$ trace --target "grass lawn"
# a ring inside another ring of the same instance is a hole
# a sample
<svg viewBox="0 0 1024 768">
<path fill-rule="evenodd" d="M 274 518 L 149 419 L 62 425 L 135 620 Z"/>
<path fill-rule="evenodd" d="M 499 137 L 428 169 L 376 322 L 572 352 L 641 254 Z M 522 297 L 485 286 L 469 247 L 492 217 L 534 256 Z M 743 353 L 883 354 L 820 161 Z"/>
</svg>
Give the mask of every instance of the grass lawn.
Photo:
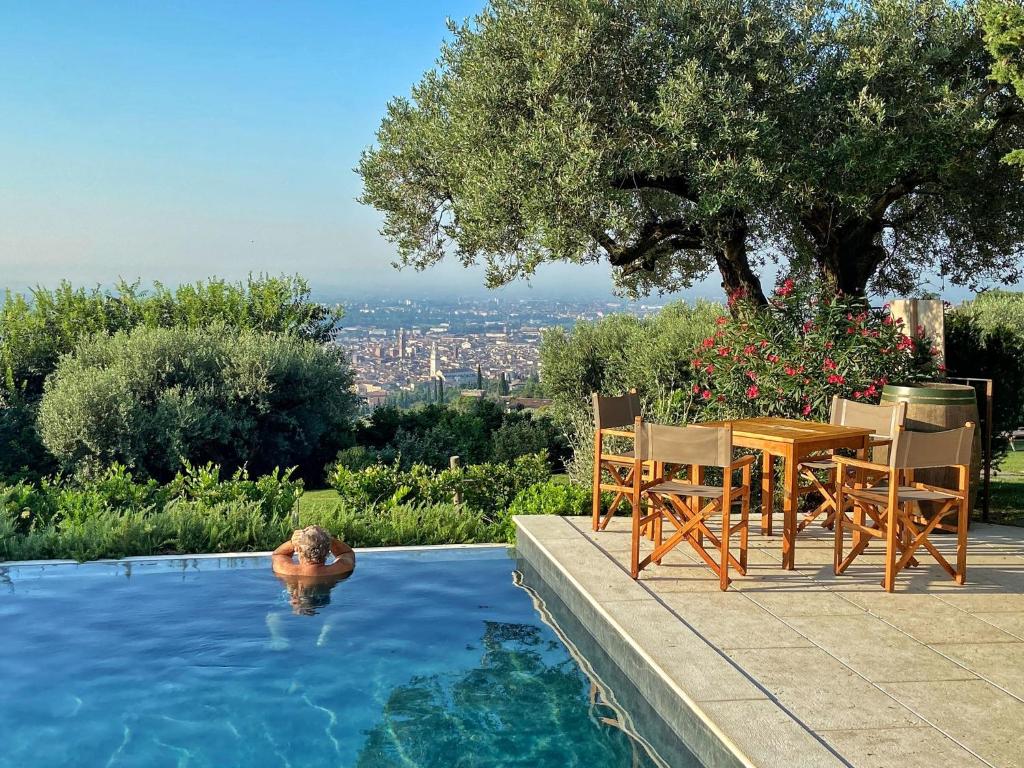
<svg viewBox="0 0 1024 768">
<path fill-rule="evenodd" d="M 308 490 L 303 493 L 299 500 L 300 510 L 304 512 L 317 509 L 332 508 L 338 506 L 340 499 L 337 492 L 332 488 L 316 490 Z"/>
<path fill-rule="evenodd" d="M 1024 447 L 1019 447 L 1017 451 L 1009 452 L 998 473 L 993 473 L 991 481 L 991 508 L 993 521 L 1024 525 Z"/>
</svg>

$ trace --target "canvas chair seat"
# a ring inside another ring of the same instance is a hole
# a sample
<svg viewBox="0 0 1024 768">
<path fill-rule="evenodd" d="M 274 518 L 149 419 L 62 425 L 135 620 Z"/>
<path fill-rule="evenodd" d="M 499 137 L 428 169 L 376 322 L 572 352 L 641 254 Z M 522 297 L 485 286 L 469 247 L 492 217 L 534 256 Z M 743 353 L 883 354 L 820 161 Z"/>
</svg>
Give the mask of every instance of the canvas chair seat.
<svg viewBox="0 0 1024 768">
<path fill-rule="evenodd" d="M 898 487 L 897 496 L 898 502 L 944 501 L 960 497 L 953 491 L 945 492 L 902 485 Z M 856 498 L 885 505 L 888 500 L 889 487 L 886 482 L 869 488 L 847 490 L 845 495 Z"/>
<path fill-rule="evenodd" d="M 647 488 L 648 493 L 678 496 L 695 497 L 710 499 L 717 499 L 722 497 L 724 492 L 722 487 L 688 483 L 679 481 L 669 480 Z M 735 495 L 732 502 L 737 504 L 741 502 L 742 489 L 735 489 Z"/>
</svg>

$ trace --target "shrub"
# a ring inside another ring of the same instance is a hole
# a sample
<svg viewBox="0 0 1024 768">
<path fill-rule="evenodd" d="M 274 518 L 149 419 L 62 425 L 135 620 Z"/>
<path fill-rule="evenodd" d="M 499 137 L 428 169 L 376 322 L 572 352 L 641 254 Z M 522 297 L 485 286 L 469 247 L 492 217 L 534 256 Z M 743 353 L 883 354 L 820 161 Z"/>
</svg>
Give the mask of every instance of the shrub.
<svg viewBox="0 0 1024 768">
<path fill-rule="evenodd" d="M 1017 312 L 1024 312 L 1024 306 L 1018 307 L 1015 313 L 1010 302 L 1000 303 L 1007 312 L 1004 316 L 993 311 L 993 306 L 988 306 L 984 312 L 978 312 L 976 300 L 946 313 L 946 360 L 949 374 L 957 377 L 988 378 L 993 379 L 993 423 L 994 447 L 1000 457 L 1005 453 L 1008 443 L 1003 435 L 1024 425 L 1024 342 L 1024 321 Z"/>
<path fill-rule="evenodd" d="M 832 396 L 877 403 L 885 383 L 908 384 L 932 377 L 938 373 L 929 341 L 920 335 L 908 336 L 887 309 L 868 308 L 862 300 L 836 297 L 814 285 L 801 289 L 788 279 L 776 291 L 768 307 L 756 307 L 742 300 L 735 303 L 733 316 L 720 316 L 716 329 L 696 348 L 692 365 L 703 373 L 686 394 L 693 402 L 706 403 L 706 415 L 716 417 L 773 416 L 828 420 Z"/>
<path fill-rule="evenodd" d="M 518 515 L 551 515 L 576 516 L 590 513 L 591 503 L 591 490 L 577 484 L 554 480 L 549 481 L 535 484 L 519 492 L 505 513 L 499 515 L 495 525 L 498 533 L 503 540 L 511 544 L 515 542 L 515 528 L 512 518 Z"/>
<path fill-rule="evenodd" d="M 546 450 L 556 463 L 564 460 L 566 453 L 565 440 L 550 418 L 544 415 L 517 411 L 509 412 L 496 400 L 485 398 L 458 402 L 453 405 L 430 404 L 419 408 L 404 410 L 391 406 L 378 407 L 356 428 L 355 443 L 375 452 L 383 462 L 398 461 L 406 470 L 415 464 L 424 464 L 439 470 L 448 467 L 450 456 L 458 455 L 465 464 L 510 460 L 520 456 Z"/>
<path fill-rule="evenodd" d="M 77 289 L 65 282 L 53 290 L 37 288 L 29 296 L 7 292 L 0 312 L 0 476 L 40 476 L 57 468 L 44 448 L 35 429 L 36 413 L 46 380 L 56 368 L 61 357 L 72 353 L 80 343 L 94 335 L 107 335 L 140 327 L 157 328 L 183 327 L 202 328 L 215 323 L 234 330 L 285 334 L 321 343 L 329 339 L 341 316 L 340 309 L 331 309 L 311 300 L 309 285 L 300 277 L 278 277 L 258 276 L 238 284 L 215 279 L 170 289 L 156 282 L 150 291 L 142 291 L 138 283 L 120 283 L 114 291 Z"/>
<path fill-rule="evenodd" d="M 79 346 L 74 356 L 66 356 L 48 381 L 39 411 L 39 430 L 44 443 L 65 470 L 95 472 L 117 461 L 145 476 L 170 479 L 186 461 L 198 465 L 210 462 L 232 468 L 248 465 L 259 475 L 281 464 L 322 468 L 326 457 L 333 455 L 348 435 L 357 399 L 350 391 L 354 375 L 340 350 L 290 336 L 246 331 L 235 333 L 223 326 L 206 328 L 139 329 L 90 339 Z"/>
<path fill-rule="evenodd" d="M 100 477 L 84 481 L 73 479 L 47 479 L 35 484 L 24 482 L 0 488 L 0 559 L 71 558 L 80 560 L 137 555 L 176 553 L 246 551 L 276 547 L 292 530 L 292 514 L 303 484 L 291 479 L 290 472 L 277 472 L 252 480 L 243 472 L 237 472 L 229 479 L 222 479 L 216 467 L 189 468 L 167 485 L 138 480 L 122 466 L 112 467 Z"/>
<path fill-rule="evenodd" d="M 397 503 L 373 510 L 358 509 L 342 504 L 332 510 L 321 509 L 300 516 L 300 525 L 321 525 L 354 547 L 366 547 L 486 543 L 498 541 L 497 533 L 478 512 L 450 504 Z"/>
<path fill-rule="evenodd" d="M 646 417 L 662 423 L 684 423 L 690 419 L 693 402 L 688 395 L 698 374 L 692 368 L 690 350 L 715 329 L 715 320 L 722 312 L 721 305 L 702 301 L 692 307 L 684 303 L 670 304 L 655 315 L 645 318 L 623 315 L 611 315 L 593 323 L 578 323 L 571 330 L 551 329 L 543 335 L 540 352 L 545 393 L 554 400 L 552 412 L 556 424 L 571 448 L 565 467 L 572 480 L 584 484 L 588 483 L 592 470 L 593 428 L 590 399 L 593 392 L 615 396 L 636 387 Z"/>
<path fill-rule="evenodd" d="M 405 471 L 396 465 L 374 465 L 356 471 L 341 465 L 335 465 L 328 477 L 328 482 L 339 494 L 344 504 L 357 509 L 368 509 L 391 506 L 405 502 L 437 504 L 449 503 L 458 495 L 466 508 L 481 514 L 488 521 L 493 521 L 506 510 L 521 490 L 551 477 L 546 455 L 541 453 L 517 458 L 511 463 L 483 463 L 438 471 L 420 463 Z"/>
</svg>

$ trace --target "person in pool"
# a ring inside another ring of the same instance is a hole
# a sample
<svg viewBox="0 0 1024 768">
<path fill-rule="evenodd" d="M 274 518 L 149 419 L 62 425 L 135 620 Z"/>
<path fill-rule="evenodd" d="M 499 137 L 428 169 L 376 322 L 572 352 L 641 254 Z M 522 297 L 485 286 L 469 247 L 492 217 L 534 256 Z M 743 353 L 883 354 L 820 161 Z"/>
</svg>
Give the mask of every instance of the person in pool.
<svg viewBox="0 0 1024 768">
<path fill-rule="evenodd" d="M 313 615 L 330 603 L 330 591 L 340 581 L 348 577 L 355 568 L 355 553 L 346 543 L 332 536 L 324 529 L 318 526 L 295 530 L 290 540 L 277 548 L 272 554 L 272 568 L 287 590 L 294 613 L 301 615 Z M 334 562 L 327 564 L 327 554 L 334 555 Z"/>
<path fill-rule="evenodd" d="M 282 576 L 319 577 L 327 578 L 348 576 L 355 568 L 355 554 L 352 548 L 319 526 L 309 526 L 294 531 L 290 540 L 279 546 L 272 554 L 272 567 L 275 573 Z M 330 565 L 326 562 L 328 554 L 334 555 L 334 560 Z"/>
</svg>

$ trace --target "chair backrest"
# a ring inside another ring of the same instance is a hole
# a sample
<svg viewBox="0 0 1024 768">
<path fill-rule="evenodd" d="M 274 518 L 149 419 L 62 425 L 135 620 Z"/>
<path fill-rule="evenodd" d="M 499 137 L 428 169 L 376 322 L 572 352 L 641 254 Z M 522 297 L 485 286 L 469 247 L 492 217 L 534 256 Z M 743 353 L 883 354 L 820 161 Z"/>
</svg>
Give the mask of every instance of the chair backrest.
<svg viewBox="0 0 1024 768">
<path fill-rule="evenodd" d="M 902 427 L 905 421 L 907 405 L 904 401 L 888 405 L 875 405 L 857 402 L 835 396 L 832 401 L 831 420 L 832 425 L 839 425 L 872 429 L 874 434 L 884 436 L 894 436 L 898 427 Z"/>
<path fill-rule="evenodd" d="M 592 394 L 594 421 L 596 429 L 615 428 L 633 425 L 636 418 L 641 416 L 641 408 L 640 399 L 634 390 L 626 394 L 619 396 L 603 396 L 596 393 Z"/>
<path fill-rule="evenodd" d="M 675 464 L 726 467 L 732 462 L 732 427 L 672 426 L 643 423 L 639 425 L 636 443 L 636 457 L 641 460 L 649 460 Z"/>
<path fill-rule="evenodd" d="M 975 423 L 967 422 L 964 427 L 940 432 L 909 432 L 901 428 L 897 430 L 890 462 L 891 467 L 905 469 L 936 467 L 969 466 L 972 460 L 973 442 Z"/>
</svg>

